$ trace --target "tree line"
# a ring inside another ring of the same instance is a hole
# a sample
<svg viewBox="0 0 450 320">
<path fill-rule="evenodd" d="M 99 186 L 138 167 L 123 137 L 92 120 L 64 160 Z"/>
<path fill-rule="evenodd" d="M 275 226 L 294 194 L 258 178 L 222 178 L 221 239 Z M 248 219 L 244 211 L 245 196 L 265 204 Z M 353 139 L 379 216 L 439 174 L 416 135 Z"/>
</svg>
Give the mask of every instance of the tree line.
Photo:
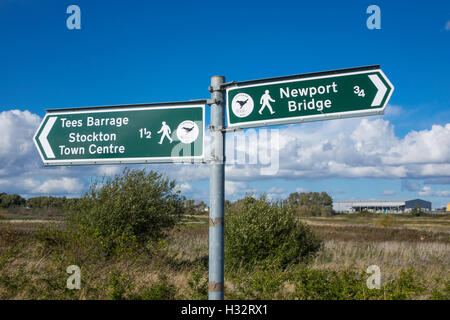
<svg viewBox="0 0 450 320">
<path fill-rule="evenodd" d="M 288 198 L 284 202 L 284 204 L 293 208 L 297 215 L 302 216 L 330 216 L 334 214 L 332 207 L 333 199 L 325 192 L 320 193 L 316 192 L 302 193 L 295 192 L 290 194 Z"/>
<path fill-rule="evenodd" d="M 76 199 L 71 199 L 64 197 L 42 196 L 26 199 L 21 196 L 17 194 L 0 193 L 0 208 L 9 208 L 24 207 L 31 208 L 48 209 L 52 208 L 61 209 L 70 202 L 76 201 Z"/>
<path fill-rule="evenodd" d="M 296 192 L 290 194 L 287 199 L 281 201 L 281 205 L 290 207 L 299 216 L 330 216 L 334 214 L 332 207 L 332 198 L 325 192 L 315 192 L 303 193 Z M 44 209 L 62 209 L 66 206 L 80 200 L 77 198 L 72 198 L 48 196 L 42 196 L 26 199 L 17 194 L 12 194 L 0 193 L 0 208 L 7 208 L 22 207 Z M 209 215 L 209 209 L 205 202 L 188 199 L 182 196 L 183 207 L 185 214 L 198 215 Z M 225 207 L 228 208 L 242 206 L 243 199 L 232 202 L 225 200 Z"/>
<path fill-rule="evenodd" d="M 295 192 L 290 194 L 289 194 L 288 198 L 277 202 L 280 207 L 287 207 L 293 210 L 294 213 L 298 216 L 330 216 L 335 214 L 332 207 L 333 199 L 325 192 L 307 192 Z M 225 209 L 242 209 L 244 205 L 244 201 L 252 201 L 251 198 L 246 198 L 231 202 L 228 200 L 225 201 Z"/>
</svg>

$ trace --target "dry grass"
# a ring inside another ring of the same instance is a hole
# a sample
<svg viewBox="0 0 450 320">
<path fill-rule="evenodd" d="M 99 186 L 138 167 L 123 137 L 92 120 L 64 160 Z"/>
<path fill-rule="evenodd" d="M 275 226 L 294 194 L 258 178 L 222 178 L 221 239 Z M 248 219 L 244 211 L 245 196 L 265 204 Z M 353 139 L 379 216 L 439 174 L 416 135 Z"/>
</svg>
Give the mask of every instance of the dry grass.
<svg viewBox="0 0 450 320">
<path fill-rule="evenodd" d="M 208 255 L 208 246 L 209 230 L 207 226 L 194 224 L 196 225 L 187 225 L 176 228 L 170 233 L 168 240 L 168 245 L 169 251 L 174 258 L 181 260 L 193 261 L 199 259 Z"/>
<path fill-rule="evenodd" d="M 400 270 L 410 267 L 420 270 L 424 280 L 431 286 L 434 278 L 448 278 L 449 274 L 450 258 L 450 243 L 430 242 L 416 242 L 382 241 L 372 242 L 350 241 L 330 240 L 325 242 L 324 250 L 320 254 L 315 260 L 312 267 L 320 269 L 336 270 L 349 269 L 364 270 L 371 265 L 376 265 L 380 267 L 384 280 L 388 281 L 398 276 Z"/>
<path fill-rule="evenodd" d="M 413 229 L 397 223 L 393 226 L 383 227 L 373 227 L 373 218 L 366 224 L 357 224 L 353 225 L 329 223 L 332 218 L 326 223 L 319 224 L 311 223 L 312 228 L 325 242 L 324 248 L 311 265 L 312 268 L 324 270 L 365 270 L 371 265 L 377 265 L 381 268 L 383 284 L 399 276 L 401 271 L 411 267 L 415 269 L 418 275 L 430 289 L 435 285 L 436 279 L 449 279 L 450 253 L 450 233 L 441 228 L 436 229 L 426 228 Z M 180 228 L 172 233 L 169 243 L 170 248 L 177 258 L 192 261 L 208 255 L 208 227 L 204 225 Z M 434 218 L 417 218 L 416 224 L 430 224 L 429 220 Z M 231 288 L 232 284 L 228 282 Z"/>
<path fill-rule="evenodd" d="M 0 298 L 19 299 L 37 298 L 78 299 L 108 299 L 114 286 L 111 281 L 112 273 L 119 272 L 123 277 L 122 281 L 125 287 L 128 280 L 135 285 L 128 288 L 125 297 L 130 297 L 155 284 L 159 283 L 161 276 L 165 275 L 169 285 L 176 288 L 177 298 L 204 298 L 203 291 L 207 280 L 208 224 L 182 224 L 173 229 L 160 250 L 152 253 L 126 254 L 107 261 L 96 257 L 93 246 L 64 248 L 54 240 L 36 240 L 36 228 L 39 223 L 28 223 L 10 224 L 3 221 L 0 225 L 0 286 Z M 438 283 L 439 279 L 449 280 L 450 250 L 450 228 L 441 227 L 447 225 L 448 220 L 423 217 L 411 218 L 395 218 L 395 223 L 384 227 L 375 226 L 376 218 L 362 218 L 356 223 L 350 223 L 348 217 L 304 219 L 325 242 L 324 249 L 311 264 L 312 269 L 338 271 L 346 270 L 365 271 L 369 265 L 378 265 L 381 270 L 383 284 L 398 277 L 401 271 L 409 267 L 414 268 L 414 275 L 424 281 L 427 287 L 431 289 L 442 285 Z M 65 282 L 68 276 L 64 269 L 70 264 L 79 264 L 83 273 L 83 287 L 81 291 L 69 291 L 65 287 Z M 226 279 L 228 298 L 238 298 L 235 279 Z M 278 297 L 289 297 L 293 284 L 286 282 Z M 436 223 L 440 223 L 440 227 L 433 227 Z M 1 262 L 9 254 L 8 260 Z"/>
<path fill-rule="evenodd" d="M 450 215 L 433 215 L 414 217 L 406 215 L 394 215 L 374 214 L 369 216 L 356 214 L 346 214 L 344 215 L 340 215 L 329 217 L 302 217 L 301 220 L 309 224 L 314 225 L 343 226 L 382 226 L 380 222 L 384 219 L 390 220 L 389 226 L 405 227 L 406 228 L 420 230 L 430 230 L 450 233 Z"/>
<path fill-rule="evenodd" d="M 432 229 L 422 230 L 417 230 L 402 226 L 378 227 L 374 227 L 370 225 L 357 225 L 325 224 L 317 225 L 313 224 L 312 227 L 315 232 L 324 240 L 338 240 L 349 241 L 370 242 L 389 241 L 412 242 L 421 242 L 425 241 L 430 242 L 435 242 L 450 243 L 450 233 L 440 230 L 436 231 Z"/>
<path fill-rule="evenodd" d="M 15 221 L 22 220 L 26 221 L 41 220 L 46 221 L 63 220 L 63 214 L 61 209 L 53 208 L 43 209 L 45 208 L 34 208 L 18 207 L 16 208 L 0 209 L 0 217 L 4 220 L 17 220 Z"/>
</svg>

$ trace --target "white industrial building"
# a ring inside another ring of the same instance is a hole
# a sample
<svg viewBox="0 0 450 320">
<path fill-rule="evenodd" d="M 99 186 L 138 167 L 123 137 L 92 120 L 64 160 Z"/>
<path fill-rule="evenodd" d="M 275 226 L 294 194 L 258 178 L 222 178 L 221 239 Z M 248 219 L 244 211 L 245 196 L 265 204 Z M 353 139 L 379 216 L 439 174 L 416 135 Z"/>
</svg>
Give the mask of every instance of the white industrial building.
<svg viewBox="0 0 450 320">
<path fill-rule="evenodd" d="M 349 213 L 365 211 L 377 213 L 406 213 L 411 211 L 415 206 L 419 206 L 423 211 L 427 212 L 431 211 L 431 202 L 419 199 L 413 199 L 411 200 L 356 200 L 334 201 L 333 206 L 334 211 L 342 213 L 345 212 Z"/>
</svg>

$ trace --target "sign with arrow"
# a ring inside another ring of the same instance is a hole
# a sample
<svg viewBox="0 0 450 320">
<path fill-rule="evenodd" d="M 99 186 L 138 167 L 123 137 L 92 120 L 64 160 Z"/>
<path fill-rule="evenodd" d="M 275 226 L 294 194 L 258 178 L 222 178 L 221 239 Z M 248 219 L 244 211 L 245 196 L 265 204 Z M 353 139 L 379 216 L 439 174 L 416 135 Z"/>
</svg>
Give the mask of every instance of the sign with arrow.
<svg viewBox="0 0 450 320">
<path fill-rule="evenodd" d="M 211 101 L 211 126 L 212 136 L 210 183 L 211 189 L 209 265 L 209 299 L 223 299 L 224 267 L 224 230 L 225 161 L 224 152 L 226 126 L 223 114 L 225 108 L 224 88 L 226 88 L 228 127 L 243 128 L 382 114 L 393 92 L 394 88 L 378 66 L 365 67 L 243 82 L 226 83 L 223 76 L 212 76 L 210 90 L 212 99 L 173 103 L 49 110 L 35 135 L 34 141 L 45 165 L 63 165 L 172 162 L 204 162 L 205 103 Z"/>
<path fill-rule="evenodd" d="M 101 107 L 52 110 L 47 113 L 34 137 L 34 141 L 45 165 L 109 164 L 116 163 L 190 162 L 203 162 L 204 153 L 205 113 L 205 101 L 191 102 Z"/>
<path fill-rule="evenodd" d="M 383 114 L 386 106 L 394 90 L 393 86 L 378 66 L 338 70 L 311 74 L 243 82 L 231 83 L 226 89 L 227 103 L 228 127 L 245 128 L 323 120 Z"/>
</svg>

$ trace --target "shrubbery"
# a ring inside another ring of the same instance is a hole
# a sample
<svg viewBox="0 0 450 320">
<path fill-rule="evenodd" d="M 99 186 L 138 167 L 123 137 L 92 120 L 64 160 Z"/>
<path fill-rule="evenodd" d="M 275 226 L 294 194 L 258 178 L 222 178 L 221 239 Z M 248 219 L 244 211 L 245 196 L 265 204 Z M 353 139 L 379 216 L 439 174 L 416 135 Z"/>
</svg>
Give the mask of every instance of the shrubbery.
<svg viewBox="0 0 450 320">
<path fill-rule="evenodd" d="M 177 291 L 176 287 L 169 282 L 166 276 L 160 274 L 159 278 L 159 282 L 153 284 L 147 287 L 141 288 L 138 293 L 129 297 L 133 300 L 176 300 Z"/>
<path fill-rule="evenodd" d="M 65 208 L 67 224 L 72 229 L 80 230 L 101 240 L 106 249 L 111 249 L 123 243 L 134 241 L 139 244 L 143 244 L 149 240 L 155 240 L 161 238 L 166 230 L 173 227 L 183 212 L 183 199 L 175 189 L 175 181 L 172 181 L 153 171 L 125 169 L 121 174 L 95 182 L 90 186 L 90 190 L 79 200 L 71 203 Z"/>
<path fill-rule="evenodd" d="M 17 194 L 11 194 L 11 195 L 4 193 L 0 193 L 0 207 L 2 208 L 6 208 L 22 206 L 25 204 L 26 200 L 19 195 Z"/>
<path fill-rule="evenodd" d="M 299 221 L 291 207 L 283 205 L 279 202 L 270 202 L 264 196 L 259 199 L 248 197 L 237 207 L 230 206 L 226 214 L 225 235 L 226 262 L 230 267 L 247 266 L 252 266 L 256 264 L 262 264 L 280 267 L 285 267 L 291 263 L 305 262 L 316 254 L 322 247 L 322 241 L 313 233 L 309 227 Z"/>
<path fill-rule="evenodd" d="M 289 206 L 295 211 L 298 216 L 330 216 L 334 214 L 332 207 L 332 198 L 325 192 L 317 193 L 319 192 L 300 193 L 296 192 L 290 194 L 288 198 L 284 201 L 285 205 Z"/>
<path fill-rule="evenodd" d="M 76 199 L 69 199 L 65 197 L 42 196 L 41 196 L 40 197 L 36 197 L 30 198 L 26 200 L 26 205 L 29 209 L 30 208 L 50 209 L 48 208 L 62 209 L 66 204 L 67 206 L 68 202 L 76 201 Z"/>
<path fill-rule="evenodd" d="M 391 215 L 387 214 L 383 214 L 375 221 L 375 225 L 386 228 L 386 227 L 390 227 L 394 225 L 395 225 L 395 218 Z"/>
<path fill-rule="evenodd" d="M 57 209 L 61 209 L 69 202 L 73 202 L 78 200 L 76 199 L 69 199 L 65 197 L 41 196 L 25 199 L 18 194 L 14 194 L 0 193 L 0 208 L 10 208 L 25 207 L 35 209 L 51 209 L 49 208 Z"/>
<path fill-rule="evenodd" d="M 259 299 L 268 300 L 277 299 L 302 300 L 403 300 L 421 297 L 427 290 L 422 280 L 415 276 L 415 270 L 411 268 L 402 270 L 397 277 L 381 285 L 380 289 L 369 289 L 366 283 L 368 276 L 364 271 L 357 272 L 356 270 L 348 269 L 337 271 L 327 269 L 323 270 L 295 266 L 283 271 L 272 269 L 254 269 L 246 273 L 238 273 L 229 274 L 236 287 L 228 299 Z M 431 295 L 431 299 L 444 299 L 449 297 L 445 290 L 434 289 Z"/>
<path fill-rule="evenodd" d="M 416 205 L 411 211 L 411 215 L 414 216 L 418 217 L 419 216 L 423 213 L 422 210 L 422 208 L 418 205 Z"/>
<path fill-rule="evenodd" d="M 208 212 L 208 207 L 206 203 L 202 201 L 198 201 L 187 199 L 184 202 L 185 210 L 186 214 L 193 215 L 208 215 L 209 211 Z"/>
</svg>

